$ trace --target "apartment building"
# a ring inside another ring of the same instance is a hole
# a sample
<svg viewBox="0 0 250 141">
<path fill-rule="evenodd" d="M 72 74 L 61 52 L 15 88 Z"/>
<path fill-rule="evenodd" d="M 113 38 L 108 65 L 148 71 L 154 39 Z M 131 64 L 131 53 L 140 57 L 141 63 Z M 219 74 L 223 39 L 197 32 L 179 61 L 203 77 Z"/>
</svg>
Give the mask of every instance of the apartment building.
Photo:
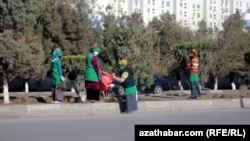
<svg viewBox="0 0 250 141">
<path fill-rule="evenodd" d="M 242 16 L 243 16 L 250 7 L 250 0 L 104 0 L 88 0 L 93 10 L 94 15 L 98 17 L 98 12 L 102 11 L 102 12 L 106 13 L 111 12 L 118 17 L 124 15 L 129 15 L 135 12 L 142 14 L 143 20 L 146 25 L 155 17 L 159 18 L 160 15 L 167 12 L 176 16 L 176 21 L 184 27 L 188 27 L 192 30 L 197 30 L 198 28 L 199 22 L 203 20 L 207 22 L 207 27 L 214 29 L 223 30 L 222 24 L 228 17 L 236 12 L 237 8 Z M 109 7 L 109 9 L 106 8 Z"/>
<path fill-rule="evenodd" d="M 244 29 L 249 28 L 250 28 L 250 9 L 249 9 L 244 13 L 243 18 L 243 27 Z"/>
</svg>

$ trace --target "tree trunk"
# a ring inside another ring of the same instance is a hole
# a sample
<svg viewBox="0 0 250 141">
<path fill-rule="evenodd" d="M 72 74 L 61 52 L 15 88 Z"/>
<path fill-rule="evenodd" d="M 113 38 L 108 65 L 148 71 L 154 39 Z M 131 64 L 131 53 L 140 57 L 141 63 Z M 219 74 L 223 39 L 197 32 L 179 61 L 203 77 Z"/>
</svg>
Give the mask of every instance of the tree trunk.
<svg viewBox="0 0 250 141">
<path fill-rule="evenodd" d="M 199 74 L 200 82 L 200 86 L 201 88 L 205 88 L 206 79 L 207 79 L 205 75 L 201 74 L 200 76 Z"/>
<path fill-rule="evenodd" d="M 181 72 L 179 70 L 177 74 L 176 72 L 176 76 L 178 84 L 180 90 L 183 91 L 184 90 L 181 82 Z"/>
<path fill-rule="evenodd" d="M 236 90 L 236 86 L 234 82 L 231 83 L 232 89 L 232 90 Z"/>
<path fill-rule="evenodd" d="M 218 90 L 218 78 L 217 75 L 214 79 L 214 90 Z"/>
<path fill-rule="evenodd" d="M 75 90 L 72 86 L 71 88 L 71 92 L 75 92 Z"/>
<path fill-rule="evenodd" d="M 71 81 L 70 80 L 71 86 L 71 92 L 75 93 L 76 91 L 74 85 L 76 84 L 72 84 L 75 82 Z"/>
<path fill-rule="evenodd" d="M 71 80 L 72 87 L 71 88 L 71 92 L 73 92 L 73 91 L 77 94 L 79 102 L 81 101 L 82 102 L 86 102 L 86 93 L 85 95 L 86 90 L 85 92 L 84 80 L 83 80 L 81 75 L 79 74 L 75 80 Z M 84 92 L 82 91 L 82 87 L 84 87 Z"/>
<path fill-rule="evenodd" d="M 29 92 L 29 88 L 28 81 L 25 81 L 25 92 L 28 93 Z"/>
<path fill-rule="evenodd" d="M 4 100 L 4 104 L 9 104 L 10 102 L 9 95 L 9 91 L 8 88 L 9 90 L 8 85 L 8 79 L 4 78 L 3 91 Z"/>
<path fill-rule="evenodd" d="M 181 91 L 183 91 L 184 90 L 182 85 L 181 80 L 178 80 L 178 85 Z"/>
<path fill-rule="evenodd" d="M 235 74 L 233 73 L 231 73 L 229 79 L 230 77 L 230 81 L 232 89 L 233 90 L 237 89 L 236 88 L 236 85 L 234 81 L 234 78 Z"/>
</svg>

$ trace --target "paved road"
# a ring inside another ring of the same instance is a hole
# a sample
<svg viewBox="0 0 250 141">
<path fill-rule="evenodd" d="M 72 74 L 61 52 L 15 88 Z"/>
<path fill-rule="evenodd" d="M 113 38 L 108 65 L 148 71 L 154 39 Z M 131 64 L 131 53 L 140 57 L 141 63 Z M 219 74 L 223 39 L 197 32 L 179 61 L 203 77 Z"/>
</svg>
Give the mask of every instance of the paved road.
<svg viewBox="0 0 250 141">
<path fill-rule="evenodd" d="M 76 141 L 134 141 L 134 125 L 137 124 L 246 124 L 250 125 L 250 109 L 221 109 L 219 110 L 205 110 L 183 111 L 154 112 L 141 113 L 129 114 L 112 114 L 81 116 L 53 117 L 20 118 L 9 118 L 0 120 L 0 141 L 71 141 L 69 140 Z"/>
</svg>

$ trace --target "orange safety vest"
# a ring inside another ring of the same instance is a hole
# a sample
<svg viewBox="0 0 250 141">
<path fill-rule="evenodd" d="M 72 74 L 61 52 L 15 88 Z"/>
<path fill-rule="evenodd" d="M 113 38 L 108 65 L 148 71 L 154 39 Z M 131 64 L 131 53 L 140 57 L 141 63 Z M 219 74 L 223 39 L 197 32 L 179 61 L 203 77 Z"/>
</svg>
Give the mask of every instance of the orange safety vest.
<svg viewBox="0 0 250 141">
<path fill-rule="evenodd" d="M 197 56 L 193 56 L 193 58 L 189 60 L 188 64 L 186 70 L 187 68 L 187 72 L 192 73 L 198 73 L 199 61 Z"/>
</svg>

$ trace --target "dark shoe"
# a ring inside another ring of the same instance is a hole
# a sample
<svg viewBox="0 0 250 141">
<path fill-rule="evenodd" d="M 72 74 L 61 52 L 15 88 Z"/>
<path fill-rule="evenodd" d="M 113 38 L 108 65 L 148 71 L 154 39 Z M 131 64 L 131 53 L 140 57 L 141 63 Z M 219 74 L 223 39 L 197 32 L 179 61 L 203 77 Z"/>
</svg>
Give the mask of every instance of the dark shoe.
<svg viewBox="0 0 250 141">
<path fill-rule="evenodd" d="M 134 114 L 131 112 L 124 112 L 124 114 Z"/>
<path fill-rule="evenodd" d="M 199 96 L 195 97 L 197 96 L 191 96 L 187 99 L 199 99 L 201 97 Z"/>
<path fill-rule="evenodd" d="M 123 114 L 133 114 L 133 112 L 120 112 Z"/>
<path fill-rule="evenodd" d="M 92 103 L 96 103 L 96 101 L 94 100 L 89 101 Z"/>
<path fill-rule="evenodd" d="M 187 99 L 196 99 L 196 97 L 191 96 Z"/>
</svg>

